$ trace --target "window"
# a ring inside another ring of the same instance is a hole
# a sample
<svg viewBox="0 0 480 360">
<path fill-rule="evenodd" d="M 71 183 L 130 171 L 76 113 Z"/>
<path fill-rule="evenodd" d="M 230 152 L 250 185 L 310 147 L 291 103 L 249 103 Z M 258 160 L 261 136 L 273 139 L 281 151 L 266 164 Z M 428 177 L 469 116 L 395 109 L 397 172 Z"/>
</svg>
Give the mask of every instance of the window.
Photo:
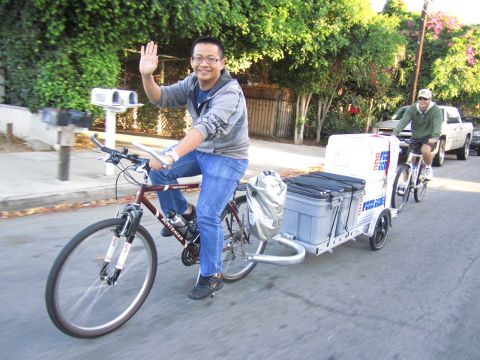
<svg viewBox="0 0 480 360">
<path fill-rule="evenodd" d="M 449 124 L 453 124 L 460 123 L 460 116 L 458 112 L 454 109 L 447 109 L 447 123 Z"/>
</svg>

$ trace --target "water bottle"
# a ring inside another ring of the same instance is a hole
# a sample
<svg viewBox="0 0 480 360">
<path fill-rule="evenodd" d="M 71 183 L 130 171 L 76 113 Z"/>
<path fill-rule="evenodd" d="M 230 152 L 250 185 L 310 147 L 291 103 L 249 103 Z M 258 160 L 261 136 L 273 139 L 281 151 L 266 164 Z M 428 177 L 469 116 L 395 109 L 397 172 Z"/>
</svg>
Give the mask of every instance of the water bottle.
<svg viewBox="0 0 480 360">
<path fill-rule="evenodd" d="M 170 222 L 182 235 L 182 237 L 185 233 L 187 229 L 187 223 L 186 221 L 181 215 L 177 214 L 172 210 L 171 209 L 168 213 L 167 217 L 168 217 Z"/>
</svg>

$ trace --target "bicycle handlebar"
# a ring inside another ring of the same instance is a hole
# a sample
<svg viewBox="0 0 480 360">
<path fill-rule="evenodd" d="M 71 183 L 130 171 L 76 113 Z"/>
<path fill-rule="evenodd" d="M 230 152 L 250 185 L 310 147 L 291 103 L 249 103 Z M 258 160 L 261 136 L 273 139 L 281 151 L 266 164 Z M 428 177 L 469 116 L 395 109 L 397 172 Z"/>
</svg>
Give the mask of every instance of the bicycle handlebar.
<svg viewBox="0 0 480 360">
<path fill-rule="evenodd" d="M 124 148 L 123 151 L 118 151 L 114 149 L 109 148 L 105 146 L 97 140 L 98 134 L 96 133 L 92 135 L 91 134 L 90 139 L 95 146 L 100 150 L 110 155 L 106 161 L 115 164 L 115 165 L 119 163 L 121 159 L 127 160 L 138 166 L 144 165 L 148 172 L 150 170 L 149 163 L 150 160 L 145 158 L 140 157 L 138 154 L 128 154 L 128 148 Z"/>
</svg>

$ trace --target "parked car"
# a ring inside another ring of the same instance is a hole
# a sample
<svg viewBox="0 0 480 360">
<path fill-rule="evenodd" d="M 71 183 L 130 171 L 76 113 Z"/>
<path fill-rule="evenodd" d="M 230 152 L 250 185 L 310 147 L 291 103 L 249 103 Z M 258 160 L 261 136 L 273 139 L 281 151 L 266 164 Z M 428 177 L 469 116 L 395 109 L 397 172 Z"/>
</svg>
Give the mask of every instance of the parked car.
<svg viewBox="0 0 480 360">
<path fill-rule="evenodd" d="M 465 117 L 464 120 L 466 122 L 471 122 L 473 126 L 472 139 L 470 144 L 470 148 L 475 151 L 476 151 L 477 155 L 480 156 L 480 117 Z"/>
<path fill-rule="evenodd" d="M 467 122 L 463 122 L 458 109 L 454 107 L 439 105 L 442 111 L 443 121 L 440 139 L 434 152 L 435 156 L 433 162 L 433 166 L 442 166 L 444 162 L 446 152 L 455 152 L 458 160 L 465 160 L 468 158 L 473 130 L 473 125 Z M 409 106 L 403 106 L 397 111 L 391 119 L 376 123 L 373 128 L 373 132 L 384 135 L 391 135 L 394 129 Z M 407 153 L 406 148 L 411 136 L 411 130 L 409 123 L 404 130 L 398 136 L 403 143 L 402 153 Z"/>
</svg>

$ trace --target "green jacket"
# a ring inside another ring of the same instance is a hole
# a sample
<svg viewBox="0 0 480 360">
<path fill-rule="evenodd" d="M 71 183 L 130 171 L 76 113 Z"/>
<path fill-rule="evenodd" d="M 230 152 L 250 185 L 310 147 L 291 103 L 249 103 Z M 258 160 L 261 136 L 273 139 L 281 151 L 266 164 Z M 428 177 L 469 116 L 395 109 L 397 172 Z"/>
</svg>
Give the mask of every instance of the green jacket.
<svg viewBox="0 0 480 360">
<path fill-rule="evenodd" d="M 434 105 L 430 106 L 423 114 L 419 109 L 417 104 L 412 105 L 406 110 L 401 119 L 393 131 L 393 135 L 398 136 L 399 134 L 407 125 L 411 121 L 412 138 L 418 139 L 423 138 L 432 138 L 439 139 L 440 137 L 443 120 L 442 110 L 434 103 L 431 103 Z"/>
</svg>

